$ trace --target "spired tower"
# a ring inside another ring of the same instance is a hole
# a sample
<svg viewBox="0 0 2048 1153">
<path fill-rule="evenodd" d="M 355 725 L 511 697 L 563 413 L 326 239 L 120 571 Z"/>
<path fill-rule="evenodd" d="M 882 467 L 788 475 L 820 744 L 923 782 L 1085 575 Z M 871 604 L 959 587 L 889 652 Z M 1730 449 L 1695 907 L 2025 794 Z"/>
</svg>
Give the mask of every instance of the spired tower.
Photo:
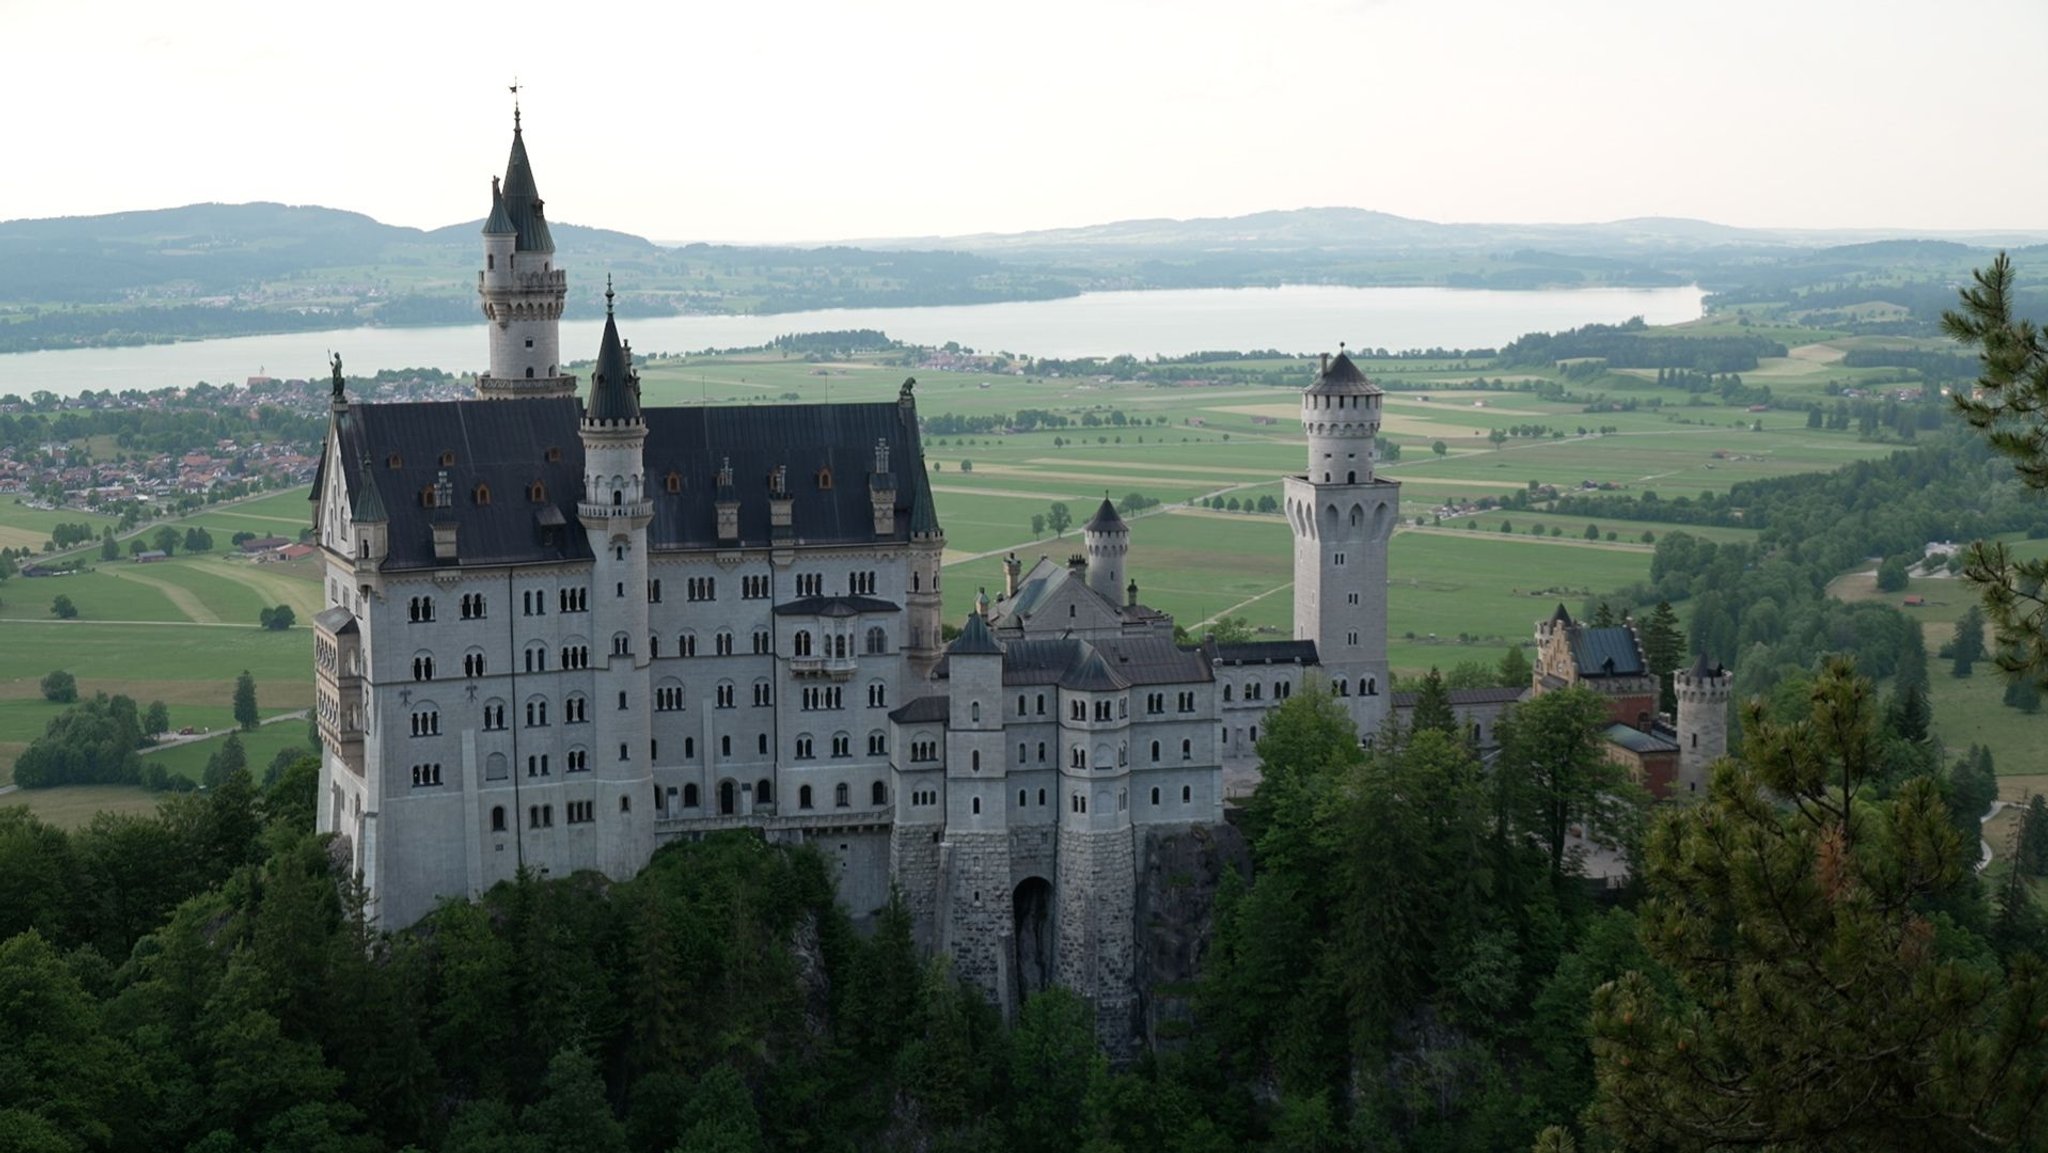
<svg viewBox="0 0 2048 1153">
<path fill-rule="evenodd" d="M 519 113 L 515 107 L 515 130 L 504 179 L 493 179 L 491 212 L 483 229 L 486 262 L 478 277 L 483 314 L 491 321 L 489 374 L 478 379 L 479 396 L 489 399 L 574 396 L 576 392 L 576 378 L 560 372 L 559 329 L 566 293 L 566 274 L 552 266 L 554 247 L 523 141 Z"/>
<path fill-rule="evenodd" d="M 1124 576 L 1130 537 L 1129 528 L 1106 496 L 1091 519 L 1084 527 L 1084 549 L 1087 562 L 1086 579 L 1087 585 L 1112 605 L 1118 604 L 1125 591 Z"/>
<path fill-rule="evenodd" d="M 594 678 L 590 706 L 594 747 L 584 751 L 585 761 L 567 766 L 580 777 L 585 770 L 595 787 L 593 800 L 598 836 L 597 868 L 614 879 L 629 879 L 653 853 L 652 750 L 648 685 L 649 594 L 647 544 L 653 504 L 646 489 L 643 456 L 647 430 L 641 411 L 638 378 L 631 365 L 630 347 L 620 340 L 611 311 L 612 292 L 608 283 L 606 323 L 580 428 L 585 470 L 579 513 L 593 557 L 590 594 Z"/>
<path fill-rule="evenodd" d="M 1341 350 L 1334 359 L 1325 358 L 1315 382 L 1302 394 L 1302 419 L 1307 436 L 1308 472 L 1284 479 L 1287 514 L 1295 536 L 1294 639 L 1315 641 L 1321 666 L 1364 737 L 1369 738 L 1381 728 L 1390 712 L 1387 648 L 1387 544 L 1399 515 L 1399 484 L 1373 476 L 1376 437 L 1381 423 L 1382 394 Z"/>
<path fill-rule="evenodd" d="M 1732 673 L 1712 662 L 1702 653 L 1689 670 L 1679 670 L 1674 673 L 1674 686 L 1678 702 L 1675 722 L 1680 746 L 1678 776 L 1674 789 L 1674 796 L 1693 797 L 1705 791 L 1709 768 L 1726 754 L 1729 703 L 1732 695 Z"/>
</svg>

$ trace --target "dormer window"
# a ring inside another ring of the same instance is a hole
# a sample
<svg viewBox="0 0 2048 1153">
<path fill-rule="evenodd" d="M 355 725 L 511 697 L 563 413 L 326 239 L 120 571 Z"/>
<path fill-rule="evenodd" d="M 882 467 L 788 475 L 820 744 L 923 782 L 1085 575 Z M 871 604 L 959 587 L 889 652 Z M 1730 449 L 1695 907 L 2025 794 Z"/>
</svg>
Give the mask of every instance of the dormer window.
<svg viewBox="0 0 2048 1153">
<path fill-rule="evenodd" d="M 396 470 L 403 467 L 403 463 L 401 455 L 396 452 L 392 452 L 387 459 L 387 466 L 389 469 Z"/>
<path fill-rule="evenodd" d="M 550 447 L 545 450 L 545 460 L 550 463 L 557 463 L 562 459 L 560 447 Z"/>
<path fill-rule="evenodd" d="M 452 451 L 444 450 L 440 457 L 440 467 L 446 468 L 454 466 L 455 460 L 455 455 Z"/>
<path fill-rule="evenodd" d="M 673 494 L 681 492 L 682 478 L 678 472 L 671 470 L 666 477 L 665 483 L 666 491 Z"/>
<path fill-rule="evenodd" d="M 479 484 L 475 487 L 473 498 L 476 505 L 489 505 L 491 501 L 491 493 L 487 484 Z"/>
<path fill-rule="evenodd" d="M 831 471 L 829 467 L 824 467 L 818 471 L 816 480 L 818 489 L 829 490 L 833 487 L 833 480 Z"/>
<path fill-rule="evenodd" d="M 535 503 L 544 503 L 546 499 L 546 492 L 544 484 L 538 480 L 534 480 L 529 487 L 529 499 Z"/>
<path fill-rule="evenodd" d="M 429 485 L 422 490 L 421 499 L 422 507 L 428 508 L 432 508 L 436 507 L 436 497 L 435 486 Z"/>
</svg>

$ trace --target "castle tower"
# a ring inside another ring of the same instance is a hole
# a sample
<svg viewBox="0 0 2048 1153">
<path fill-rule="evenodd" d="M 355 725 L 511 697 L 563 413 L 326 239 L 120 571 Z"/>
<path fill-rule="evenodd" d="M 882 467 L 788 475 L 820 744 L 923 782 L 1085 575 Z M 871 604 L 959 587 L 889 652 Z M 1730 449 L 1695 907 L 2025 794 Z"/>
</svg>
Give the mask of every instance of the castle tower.
<svg viewBox="0 0 2048 1153">
<path fill-rule="evenodd" d="M 479 396 L 489 399 L 574 396 L 576 379 L 560 371 L 559 326 L 566 294 L 566 274 L 553 267 L 554 248 L 523 140 L 519 113 L 515 108 L 515 129 L 504 180 L 493 179 L 491 212 L 483 229 L 486 262 L 478 277 L 483 314 L 491 321 L 489 373 L 478 380 Z"/>
<path fill-rule="evenodd" d="M 946 652 L 949 710 L 945 731 L 946 825 L 941 846 L 940 951 L 951 953 L 958 978 L 979 986 L 1006 1015 L 1014 1008 L 1012 961 L 1014 921 L 1002 684 L 1003 649 L 979 611 L 971 614 Z"/>
<path fill-rule="evenodd" d="M 1137 863 L 1130 809 L 1129 748 L 1130 683 L 1097 650 L 1059 681 L 1060 790 L 1056 852 L 1055 972 L 1060 985 L 1089 1000 L 1095 1008 L 1098 1043 L 1115 1058 L 1130 1055 L 1137 1032 L 1135 907 Z"/>
<path fill-rule="evenodd" d="M 631 367 L 630 347 L 620 340 L 610 306 L 612 295 L 608 284 L 606 323 L 580 428 L 585 470 L 579 513 L 593 557 L 590 593 L 593 691 L 590 703 L 593 741 L 584 766 L 569 765 L 572 773 L 588 772 L 593 786 L 598 849 L 594 866 L 615 880 L 631 878 L 653 850 L 651 704 L 648 690 L 649 636 L 647 533 L 653 506 L 645 485 L 643 451 L 648 431 L 640 410 L 638 377 Z"/>
<path fill-rule="evenodd" d="M 910 542 L 908 561 L 910 582 L 904 605 L 909 637 L 906 652 L 911 679 L 920 681 L 930 676 L 943 651 L 941 576 L 946 539 L 937 517 L 921 445 L 914 394 L 915 378 L 907 378 L 899 390 L 898 417 L 915 449 L 915 459 L 905 462 L 914 501 L 908 527 Z"/>
<path fill-rule="evenodd" d="M 1387 644 L 1387 544 L 1399 515 L 1399 484 L 1373 476 L 1375 444 L 1381 421 L 1382 394 L 1342 351 L 1333 359 L 1325 359 L 1315 382 L 1302 394 L 1302 417 L 1308 444 L 1307 473 L 1284 478 L 1286 509 L 1294 534 L 1294 639 L 1315 641 L 1322 668 L 1364 737 L 1376 733 L 1389 715 Z"/>
<path fill-rule="evenodd" d="M 1680 749 L 1677 785 L 1673 795 L 1695 796 L 1705 791 L 1710 767 L 1727 753 L 1728 706 L 1732 695 L 1732 673 L 1712 663 L 1703 652 L 1689 670 L 1679 670 L 1674 673 L 1674 686 L 1678 702 L 1675 721 Z"/>
<path fill-rule="evenodd" d="M 1124 572 L 1130 537 L 1129 528 L 1106 496 L 1091 519 L 1083 528 L 1084 548 L 1087 561 L 1087 585 L 1110 604 L 1118 604 L 1124 590 Z"/>
</svg>

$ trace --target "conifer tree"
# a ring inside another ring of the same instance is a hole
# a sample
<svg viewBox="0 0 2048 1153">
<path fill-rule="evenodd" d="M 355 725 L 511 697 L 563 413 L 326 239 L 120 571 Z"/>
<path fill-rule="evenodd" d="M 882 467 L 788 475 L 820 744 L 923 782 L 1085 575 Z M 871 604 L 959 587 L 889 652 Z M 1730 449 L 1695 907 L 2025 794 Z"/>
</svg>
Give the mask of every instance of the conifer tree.
<svg viewBox="0 0 2048 1153">
<path fill-rule="evenodd" d="M 1608 1136 L 1628 1148 L 1980 1149 L 2038 1139 L 2048 1063 L 2048 981 L 2032 957 L 2019 957 L 2004 969 L 1942 945 L 1929 906 L 1969 884 L 1956 831 L 1930 777 L 1909 778 L 1889 801 L 1875 799 L 1871 783 L 1881 752 L 1873 690 L 1846 661 L 1835 660 L 1814 684 L 1808 716 L 1785 724 L 1754 705 L 1745 720 L 1744 758 L 1716 772 L 1705 804 L 1663 813 L 1641 856 L 1646 897 L 1639 916 L 1643 943 L 1671 986 L 1634 971 L 1596 992 L 1592 1025 L 1599 1089 L 1595 1115 Z"/>
<path fill-rule="evenodd" d="M 2029 876 L 2040 877 L 2048 874 L 2048 799 L 2037 793 L 2032 795 L 2022 813 L 2018 831 L 2015 861 L 2017 870 Z"/>
<path fill-rule="evenodd" d="M 1677 704 L 1674 675 L 1686 655 L 1686 641 L 1676 613 L 1667 599 L 1660 602 L 1640 623 L 1639 632 L 1645 658 L 1652 673 L 1657 676 L 1660 686 L 1660 711 L 1675 715 Z"/>
<path fill-rule="evenodd" d="M 1455 737 L 1458 731 L 1458 721 L 1451 703 L 1448 689 L 1437 668 L 1433 665 L 1420 682 L 1416 700 L 1411 716 L 1411 734 L 1434 730 Z"/>
<path fill-rule="evenodd" d="M 245 730 L 255 730 L 260 720 L 258 709 L 255 684 L 252 674 L 246 668 L 237 679 L 233 697 L 233 715 L 238 725 Z"/>
<path fill-rule="evenodd" d="M 1509 688 L 1524 688 L 1530 685 L 1533 674 L 1533 668 L 1528 658 L 1523 652 L 1520 645 L 1510 646 L 1499 662 L 1499 686 Z"/>
</svg>

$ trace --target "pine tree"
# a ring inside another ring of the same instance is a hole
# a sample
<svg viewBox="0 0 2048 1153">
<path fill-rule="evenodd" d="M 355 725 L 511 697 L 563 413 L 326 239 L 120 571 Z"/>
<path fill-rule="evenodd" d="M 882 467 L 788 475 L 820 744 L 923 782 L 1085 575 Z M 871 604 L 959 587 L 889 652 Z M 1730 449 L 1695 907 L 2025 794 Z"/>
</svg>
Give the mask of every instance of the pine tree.
<svg viewBox="0 0 2048 1153">
<path fill-rule="evenodd" d="M 2017 870 L 2029 876 L 2048 876 L 2048 801 L 2039 793 L 2032 795 L 2022 813 L 2018 831 L 2015 861 Z"/>
<path fill-rule="evenodd" d="M 246 668 L 237 679 L 233 696 L 233 716 L 238 725 L 245 730 L 254 730 L 260 721 L 255 684 L 252 674 Z"/>
<path fill-rule="evenodd" d="M 1532 683 L 1533 669 L 1531 663 L 1519 645 L 1509 647 L 1499 662 L 1499 686 L 1509 688 L 1526 688 Z"/>
<path fill-rule="evenodd" d="M 1658 677 L 1660 685 L 1660 711 L 1675 715 L 1677 704 L 1674 675 L 1685 657 L 1686 643 L 1677 615 L 1668 601 L 1660 601 L 1653 611 L 1645 617 L 1638 628 L 1645 658 L 1652 673 Z"/>
<path fill-rule="evenodd" d="M 1943 929 L 1928 909 L 1970 886 L 1961 845 L 1932 778 L 1909 778 L 1888 801 L 1872 796 L 1881 750 L 1872 687 L 1838 659 L 1815 681 L 1807 718 L 1776 723 L 1757 704 L 1745 718 L 1744 757 L 1715 775 L 1705 804 L 1664 812 L 1643 851 L 1641 940 L 1670 983 L 1633 971 L 1595 993 L 1592 1025 L 1599 1091 L 1595 1112 L 1608 1137 L 1625 1147 L 1863 1149 L 1992 1148 L 2032 1135 L 2048 1092 L 2040 1073 L 2048 1054 L 2048 984 L 2037 961 L 2019 957 L 2006 969 L 1935 944 Z"/>
<path fill-rule="evenodd" d="M 1972 676 L 1974 663 L 1985 655 L 1985 645 L 1983 631 L 1985 620 L 1983 612 L 1979 606 L 1973 604 L 1957 622 L 1951 648 L 1953 676 L 1960 678 Z"/>
<path fill-rule="evenodd" d="M 1437 668 L 1433 665 L 1420 683 L 1415 704 L 1411 714 L 1410 734 L 1433 730 L 1455 737 L 1458 732 L 1458 721 L 1451 703 L 1448 689 Z"/>
</svg>

